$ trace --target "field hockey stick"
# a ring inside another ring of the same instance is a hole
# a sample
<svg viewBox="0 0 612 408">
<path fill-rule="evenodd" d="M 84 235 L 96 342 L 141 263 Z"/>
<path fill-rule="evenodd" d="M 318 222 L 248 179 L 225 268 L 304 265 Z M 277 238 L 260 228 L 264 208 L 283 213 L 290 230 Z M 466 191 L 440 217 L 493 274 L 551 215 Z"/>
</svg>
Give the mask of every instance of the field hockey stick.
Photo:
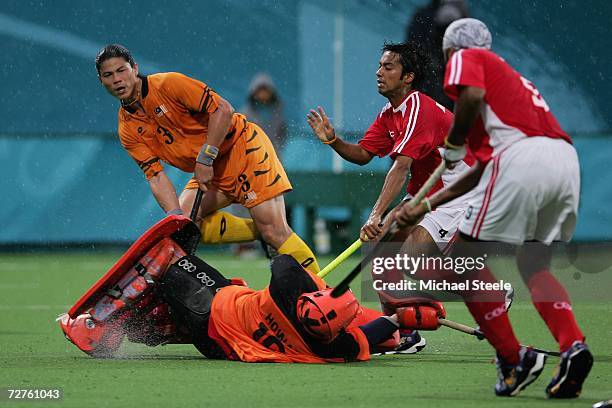
<svg viewBox="0 0 612 408">
<path fill-rule="evenodd" d="M 327 275 L 339 265 L 345 261 L 349 257 L 363 245 L 361 239 L 358 239 L 346 249 L 331 262 L 317 274 L 319 277 L 323 278 Z"/>
<path fill-rule="evenodd" d="M 191 212 L 190 217 L 190 218 L 195 224 L 197 215 L 203 196 L 203 191 L 199 188 L 198 188 L 194 202 Z"/>
<path fill-rule="evenodd" d="M 479 340 L 484 340 L 485 338 L 484 334 L 478 329 L 450 320 L 442 318 L 439 318 L 438 320 L 440 324 L 444 326 L 467 334 L 475 336 Z M 530 348 L 536 352 L 546 354 L 552 356 L 561 357 L 559 352 L 550 351 L 534 347 Z M 520 347 L 528 347 L 522 345 Z"/>
<path fill-rule="evenodd" d="M 439 318 L 438 321 L 443 326 L 474 336 L 481 340 L 485 339 L 484 334 L 479 330 L 466 325 L 443 318 Z"/>
<path fill-rule="evenodd" d="M 342 263 L 363 245 L 361 239 L 358 239 L 352 244 L 317 274 L 319 277 L 323 278 L 329 274 L 333 270 Z M 419 191 L 407 204 L 413 207 L 420 203 L 433 186 L 445 168 L 440 166 L 433 172 L 432 177 L 438 169 L 441 168 L 440 174 L 433 178 L 433 183 L 429 186 L 426 182 Z M 397 228 L 395 225 L 395 229 L 397 232 Z"/>
<path fill-rule="evenodd" d="M 342 263 L 362 246 L 363 242 L 360 237 L 346 249 L 324 268 L 316 275 L 322 278 L 328 275 L 328 274 Z M 380 224 L 379 227 L 383 227 L 383 224 Z"/>
<path fill-rule="evenodd" d="M 396 234 L 399 229 L 396 222 L 394 220 L 387 233 L 378 241 L 374 247 L 332 291 L 331 296 L 335 298 L 340 296 L 348 290 L 350 284 L 359 274 L 364 266 L 370 262 L 379 251 L 383 243 L 387 242 Z M 419 204 L 439 179 L 446 168 L 444 160 L 442 161 L 411 200 L 405 205 L 409 205 L 412 208 Z"/>
</svg>

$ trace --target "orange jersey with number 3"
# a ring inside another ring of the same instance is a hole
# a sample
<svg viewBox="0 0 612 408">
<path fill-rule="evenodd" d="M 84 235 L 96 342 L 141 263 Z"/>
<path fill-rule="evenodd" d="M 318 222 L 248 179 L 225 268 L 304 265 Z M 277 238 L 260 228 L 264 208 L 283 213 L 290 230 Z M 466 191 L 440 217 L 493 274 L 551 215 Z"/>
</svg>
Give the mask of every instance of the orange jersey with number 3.
<svg viewBox="0 0 612 408">
<path fill-rule="evenodd" d="M 120 107 L 118 116 L 119 120 L 118 130 L 121 143 L 143 171 L 148 179 L 163 170 L 160 159 L 188 173 L 194 172 L 195 160 L 202 146 L 207 140 L 209 114 L 215 111 L 218 106 L 219 96 L 204 83 L 181 74 L 172 73 L 160 73 L 142 77 L 142 103 L 145 113 L 140 110 L 132 112 Z M 228 133 L 220 147 L 220 157 L 228 152 L 247 127 L 247 121 L 243 114 L 234 113 Z"/>
</svg>

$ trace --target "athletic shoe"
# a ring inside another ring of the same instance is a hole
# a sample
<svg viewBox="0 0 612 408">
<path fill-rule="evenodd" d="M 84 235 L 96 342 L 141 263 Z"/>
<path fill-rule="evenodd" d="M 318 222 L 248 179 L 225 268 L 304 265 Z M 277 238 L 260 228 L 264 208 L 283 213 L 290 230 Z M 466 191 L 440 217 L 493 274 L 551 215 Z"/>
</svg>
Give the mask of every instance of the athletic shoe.
<svg viewBox="0 0 612 408">
<path fill-rule="evenodd" d="M 418 331 L 413 331 L 408 334 L 404 334 L 400 332 L 400 338 L 398 346 L 395 349 L 383 352 L 371 354 L 374 356 L 379 356 L 393 354 L 414 354 L 419 352 L 426 347 L 427 342 L 425 338 L 420 335 Z"/>
<path fill-rule="evenodd" d="M 538 353 L 529 348 L 522 346 L 519 353 L 520 359 L 519 364 L 515 365 L 507 364 L 498 356 L 496 364 L 497 364 L 498 374 L 499 379 L 495 387 L 495 393 L 499 396 L 516 396 L 525 388 L 534 381 L 535 381 L 542 371 L 547 357 L 546 354 Z"/>
<path fill-rule="evenodd" d="M 404 334 L 400 332 L 400 336 L 399 345 L 395 348 L 394 352 L 397 354 L 414 354 L 419 352 L 426 347 L 427 342 L 425 338 L 421 336 L 419 332 L 415 330 L 408 334 Z"/>
<path fill-rule="evenodd" d="M 558 366 L 555 374 L 552 380 L 546 389 L 546 393 L 549 398 L 575 398 L 580 395 L 583 383 L 592 368 L 593 362 L 593 357 L 586 344 L 579 341 L 575 341 L 570 348 L 561 354 L 561 360 Z"/>
</svg>

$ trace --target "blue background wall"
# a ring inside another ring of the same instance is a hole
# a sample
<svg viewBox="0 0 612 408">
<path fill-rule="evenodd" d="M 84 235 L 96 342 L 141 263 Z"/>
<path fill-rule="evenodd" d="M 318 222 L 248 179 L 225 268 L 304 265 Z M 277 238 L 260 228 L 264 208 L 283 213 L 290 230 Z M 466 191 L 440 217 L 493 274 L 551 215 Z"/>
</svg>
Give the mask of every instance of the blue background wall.
<svg viewBox="0 0 612 408">
<path fill-rule="evenodd" d="M 180 71 L 205 81 L 238 108 L 243 104 L 251 77 L 262 70 L 272 74 L 284 100 L 290 123 L 290 143 L 284 157 L 289 170 L 316 170 L 331 167 L 331 153 L 318 144 L 306 130 L 304 115 L 308 108 L 321 104 L 334 116 L 332 94 L 334 71 L 334 23 L 340 15 L 343 20 L 343 128 L 357 135 L 367 127 L 386 100 L 376 93 L 374 76 L 383 40 L 402 41 L 406 22 L 422 1 L 321 0 L 279 1 L 244 0 L 192 2 L 185 1 L 118 2 L 21 1 L 5 0 L 0 5 L 0 106 L 0 168 L 4 176 L 0 182 L 0 243 L 130 240 L 162 215 L 149 193 L 146 182 L 110 133 L 115 132 L 117 104 L 99 85 L 93 62 L 96 52 L 106 43 L 119 41 L 133 50 L 143 72 Z M 494 49 L 537 85 L 565 129 L 574 133 L 583 167 L 583 197 L 577 239 L 611 238 L 608 226 L 612 220 L 609 158 L 612 124 L 612 85 L 608 73 L 612 60 L 612 43 L 608 32 L 612 14 L 612 3 L 605 1 L 514 1 L 471 0 L 470 13 L 488 23 L 494 35 Z M 380 159 L 368 169 L 384 171 L 389 163 Z M 180 184 L 187 176 L 171 170 L 172 177 Z M 345 171 L 362 170 L 346 164 Z"/>
</svg>

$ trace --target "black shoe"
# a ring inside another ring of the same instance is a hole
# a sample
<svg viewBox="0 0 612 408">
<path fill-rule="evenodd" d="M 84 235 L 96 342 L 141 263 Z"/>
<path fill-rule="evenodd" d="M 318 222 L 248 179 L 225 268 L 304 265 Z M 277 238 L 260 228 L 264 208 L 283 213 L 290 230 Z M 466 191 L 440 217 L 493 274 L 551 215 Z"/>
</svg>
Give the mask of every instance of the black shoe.
<svg viewBox="0 0 612 408">
<path fill-rule="evenodd" d="M 542 371 L 547 357 L 545 354 L 535 352 L 531 348 L 521 347 L 520 354 L 520 361 L 518 365 L 514 365 L 506 364 L 501 358 L 497 357 L 498 381 L 495 387 L 495 393 L 499 396 L 516 396 L 525 388 L 534 381 L 535 381 Z"/>
<path fill-rule="evenodd" d="M 583 383 L 592 368 L 593 362 L 593 357 L 586 344 L 582 342 L 575 341 L 570 348 L 561 354 L 561 360 L 554 377 L 546 389 L 546 393 L 549 398 L 575 398 L 580 395 Z"/>
<path fill-rule="evenodd" d="M 419 332 L 415 330 L 409 334 L 404 334 L 400 333 L 400 340 L 398 346 L 392 350 L 386 351 L 379 353 L 371 354 L 374 356 L 384 356 L 390 354 L 415 354 L 424 349 L 427 344 L 427 340 L 419 334 Z"/>
<path fill-rule="evenodd" d="M 400 334 L 399 345 L 395 348 L 394 353 L 397 354 L 414 354 L 419 352 L 426 347 L 427 343 L 426 339 L 420 335 L 419 331 L 413 331 L 409 334 Z"/>
<path fill-rule="evenodd" d="M 404 334 L 400 333 L 400 338 L 398 346 L 395 349 L 383 352 L 375 353 L 371 354 L 374 356 L 378 356 L 394 354 L 414 354 L 419 352 L 426 347 L 427 342 L 425 338 L 420 335 L 418 331 L 413 331 L 408 334 Z"/>
</svg>

